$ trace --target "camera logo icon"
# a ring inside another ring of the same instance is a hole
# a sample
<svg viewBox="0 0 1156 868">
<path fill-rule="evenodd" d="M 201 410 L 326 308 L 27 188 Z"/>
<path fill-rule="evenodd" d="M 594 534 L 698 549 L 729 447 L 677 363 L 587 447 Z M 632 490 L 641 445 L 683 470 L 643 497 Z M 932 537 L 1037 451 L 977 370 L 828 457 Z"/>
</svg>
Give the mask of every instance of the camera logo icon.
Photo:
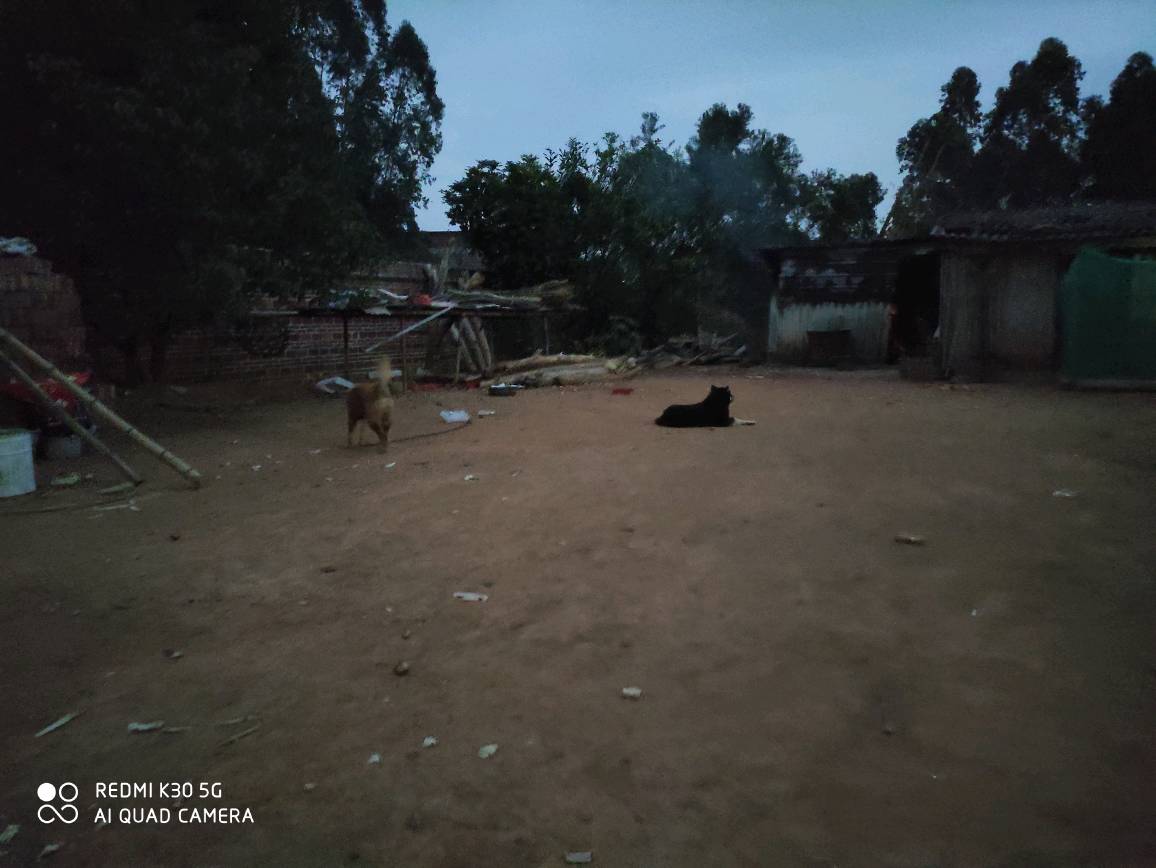
<svg viewBox="0 0 1156 868">
<path fill-rule="evenodd" d="M 36 813 L 41 822 L 50 824 L 58 820 L 64 823 L 69 824 L 76 822 L 79 816 L 79 812 L 74 803 L 78 796 L 78 788 L 74 783 L 66 782 L 57 786 L 51 783 L 44 782 L 37 789 L 37 795 L 42 803 Z M 62 804 L 58 807 L 54 802 L 58 796 Z"/>
</svg>

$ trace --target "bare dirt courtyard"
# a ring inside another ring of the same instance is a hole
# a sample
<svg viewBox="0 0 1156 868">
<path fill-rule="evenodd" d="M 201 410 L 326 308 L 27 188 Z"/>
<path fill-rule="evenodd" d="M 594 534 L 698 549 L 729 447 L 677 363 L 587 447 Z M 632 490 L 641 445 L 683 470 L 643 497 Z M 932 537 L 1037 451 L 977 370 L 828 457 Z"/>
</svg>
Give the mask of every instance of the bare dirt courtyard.
<svg viewBox="0 0 1156 868">
<path fill-rule="evenodd" d="M 590 851 L 601 866 L 1156 866 L 1156 398 L 1002 386 L 951 389 L 878 377 L 746 370 L 643 377 L 625 397 L 603 386 L 529 391 L 511 399 L 444 393 L 403 398 L 390 451 L 345 449 L 341 403 L 317 398 L 234 404 L 219 414 L 127 404 L 124 412 L 206 474 L 199 492 L 137 452 L 131 458 L 150 478 L 131 508 L 95 511 L 96 487 L 117 481 L 95 458 L 82 461 L 99 478 L 73 489 L 0 503 L 1 830 L 17 824 L 0 864 L 29 865 L 52 843 L 45 864 L 106 866 L 562 866 L 567 852 Z M 734 414 L 759 424 L 720 430 L 665 430 L 651 424 L 666 403 L 699 401 L 711 381 L 734 388 Z M 36 817 L 39 783 L 76 782 L 80 821 L 44 823 Z M 179 808 L 248 807 L 253 824 L 178 823 Z M 157 797 L 159 782 L 221 783 L 220 799 Z M 454 432 L 437 418 L 438 403 L 497 412 Z M 152 798 L 97 798 L 99 782 L 154 783 Z M 123 823 L 120 808 L 149 809 L 171 809 L 171 823 Z M 25 515 L 12 510 L 69 502 L 82 508 Z M 173 731 L 127 732 L 128 723 L 156 721 Z M 38 739 L 33 734 L 71 711 L 77 718 Z M 488 594 L 485 603 L 455 600 L 457 590 Z M 924 546 L 895 543 L 907 533 L 925 537 Z"/>
</svg>

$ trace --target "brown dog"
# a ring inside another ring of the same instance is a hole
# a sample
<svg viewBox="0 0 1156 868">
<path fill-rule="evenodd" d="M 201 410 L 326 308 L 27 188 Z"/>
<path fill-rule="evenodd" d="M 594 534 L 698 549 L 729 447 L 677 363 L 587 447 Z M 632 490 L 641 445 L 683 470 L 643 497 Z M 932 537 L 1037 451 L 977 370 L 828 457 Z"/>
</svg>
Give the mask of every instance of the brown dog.
<svg viewBox="0 0 1156 868">
<path fill-rule="evenodd" d="M 353 447 L 353 432 L 361 421 L 378 435 L 380 447 L 388 449 L 388 439 L 394 402 L 391 396 L 390 387 L 392 376 L 391 364 L 389 358 L 384 358 L 377 364 L 378 379 L 357 385 L 347 394 L 348 446 Z M 358 430 L 358 445 L 361 445 L 361 431 Z"/>
</svg>

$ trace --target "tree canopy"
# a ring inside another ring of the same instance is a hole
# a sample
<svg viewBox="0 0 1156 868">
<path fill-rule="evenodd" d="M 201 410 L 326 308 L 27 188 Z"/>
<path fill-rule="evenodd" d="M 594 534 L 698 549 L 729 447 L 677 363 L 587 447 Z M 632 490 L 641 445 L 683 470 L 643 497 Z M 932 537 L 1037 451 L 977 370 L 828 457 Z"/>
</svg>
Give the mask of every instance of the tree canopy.
<svg viewBox="0 0 1156 868">
<path fill-rule="evenodd" d="M 0 234 L 26 235 L 78 283 L 88 322 L 105 339 L 125 351 L 131 367 L 141 347 L 151 344 L 157 368 L 172 332 L 240 309 L 249 293 L 326 289 L 328 282 L 409 238 L 416 230 L 414 211 L 438 149 L 443 108 L 426 48 L 408 23 L 391 29 L 381 0 L 308 0 L 293 3 L 256 0 L 175 0 L 161 4 L 122 0 L 93 4 L 44 0 L 0 5 L 0 100 L 10 121 L 0 141 Z"/>
<path fill-rule="evenodd" d="M 926 231 L 938 216 L 953 210 L 1032 207 L 1065 204 L 1085 200 L 1156 199 L 1156 73 L 1151 56 L 1141 52 L 1132 55 L 1112 85 L 1108 102 L 1097 96 L 1080 99 L 1083 66 L 1059 38 L 1044 39 L 1031 61 L 1019 61 L 1010 68 L 1007 84 L 996 89 L 990 110 L 980 112 L 978 77 L 971 69 L 961 66 L 941 89 L 940 107 L 932 116 L 917 121 L 898 142 L 897 153 L 903 178 L 887 228 L 889 234 L 903 235 Z"/>
<path fill-rule="evenodd" d="M 638 134 L 626 140 L 611 132 L 593 147 L 571 139 L 562 150 L 500 164 L 491 160 L 478 162 L 444 192 L 449 216 L 487 260 L 497 285 L 512 288 L 564 276 L 576 281 L 587 315 L 582 326 L 586 331 L 605 329 L 613 318 L 629 318 L 648 344 L 675 331 L 694 329 L 705 306 L 724 309 L 738 303 L 750 283 L 751 256 L 758 247 L 778 243 L 869 238 L 875 234 L 875 210 L 884 194 L 874 174 L 843 176 L 831 170 L 804 174 L 798 149 L 789 137 L 754 127 L 750 107 L 715 104 L 700 116 L 693 139 L 682 148 L 664 140 L 657 115 L 644 113 Z"/>
</svg>

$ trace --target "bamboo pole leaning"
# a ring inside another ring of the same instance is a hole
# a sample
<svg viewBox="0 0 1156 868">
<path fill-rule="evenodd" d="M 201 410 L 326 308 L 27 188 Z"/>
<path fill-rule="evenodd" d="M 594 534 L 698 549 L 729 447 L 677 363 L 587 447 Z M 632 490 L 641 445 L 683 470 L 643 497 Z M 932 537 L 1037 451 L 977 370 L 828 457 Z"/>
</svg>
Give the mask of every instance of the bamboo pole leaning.
<svg viewBox="0 0 1156 868">
<path fill-rule="evenodd" d="M 174 469 L 194 487 L 199 487 L 202 478 L 200 473 L 166 448 L 150 438 L 126 421 L 94 396 L 76 384 L 65 374 L 5 329 L 0 328 L 0 341 L 24 355 L 32 364 L 42 370 L 66 388 L 81 402 L 115 428 L 128 436 L 140 446 Z"/>
<path fill-rule="evenodd" d="M 469 350 L 474 357 L 476 366 L 479 373 L 486 375 L 488 371 L 486 364 L 484 355 L 477 336 L 469 317 L 463 316 L 460 320 L 460 326 L 462 335 Z"/>
<path fill-rule="evenodd" d="M 476 332 L 478 343 L 483 356 L 485 368 L 485 374 L 488 376 L 492 374 L 495 362 L 482 320 L 479 318 L 474 318 L 473 325 Z"/>
<path fill-rule="evenodd" d="M 125 477 L 135 485 L 139 485 L 143 481 L 136 471 L 107 446 L 81 425 L 69 414 L 67 410 L 49 396 L 32 377 L 25 372 L 16 362 L 4 353 L 0 351 L 0 359 L 12 372 L 15 377 L 30 390 L 43 407 L 95 450 L 109 459 Z"/>
</svg>

